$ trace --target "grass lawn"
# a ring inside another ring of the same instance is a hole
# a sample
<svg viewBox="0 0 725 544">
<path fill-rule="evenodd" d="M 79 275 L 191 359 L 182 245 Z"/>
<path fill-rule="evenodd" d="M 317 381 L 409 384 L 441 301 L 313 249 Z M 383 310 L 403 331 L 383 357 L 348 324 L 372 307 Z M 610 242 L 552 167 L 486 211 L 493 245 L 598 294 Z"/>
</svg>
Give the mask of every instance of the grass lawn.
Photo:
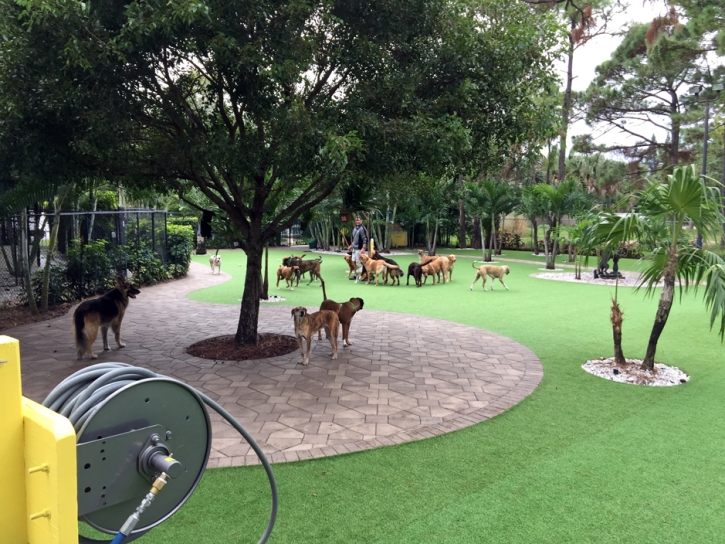
<svg viewBox="0 0 725 544">
<path fill-rule="evenodd" d="M 366 308 L 429 316 L 479 327 L 510 337 L 533 350 L 541 358 L 545 373 L 541 385 L 530 397 L 492 420 L 440 437 L 376 450 L 274 466 L 280 493 L 279 518 L 270 542 L 411 542 L 721 542 L 725 540 L 725 394 L 725 351 L 717 334 L 709 331 L 708 316 L 698 294 L 677 300 L 659 344 L 657 361 L 679 367 L 692 376 L 690 383 L 675 387 L 648 387 L 619 384 L 586 374 L 580 367 L 589 358 L 612 355 L 612 334 L 609 322 L 611 287 L 541 280 L 529 277 L 540 265 L 509 262 L 508 292 L 499 286 L 494 292 L 468 291 L 474 275 L 469 258 L 459 258 L 450 284 L 419 288 L 355 285 L 344 278 L 346 266 L 341 256 L 323 255 L 322 271 L 329 297 L 338 300 L 362 295 Z M 270 495 L 262 467 L 207 470 L 198 490 L 177 514 L 143 538 L 143 542 L 213 543 L 256 542 L 267 521 Z M 618 295 L 624 314 L 624 352 L 627 357 L 643 357 L 658 301 L 622 287 Z M 223 251 L 223 270 L 235 276 L 230 282 L 189 294 L 193 300 L 239 305 L 243 284 L 244 258 L 240 251 Z M 270 293 L 285 296 L 284 306 L 319 305 L 322 299 L 319 283 L 276 291 L 273 280 Z M 288 250 L 269 251 L 272 275 Z M 406 269 L 415 256 L 393 257 Z M 632 270 L 634 263 L 621 260 L 620 270 Z M 208 265 L 206 255 L 193 258 Z"/>
</svg>

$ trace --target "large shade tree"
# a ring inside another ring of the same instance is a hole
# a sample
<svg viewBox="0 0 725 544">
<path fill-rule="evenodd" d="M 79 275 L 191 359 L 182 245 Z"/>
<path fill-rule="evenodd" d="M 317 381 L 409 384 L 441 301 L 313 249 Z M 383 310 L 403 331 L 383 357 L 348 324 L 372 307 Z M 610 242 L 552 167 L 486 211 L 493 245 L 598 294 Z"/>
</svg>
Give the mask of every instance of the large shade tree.
<svg viewBox="0 0 725 544">
<path fill-rule="evenodd" d="M 550 55 L 559 30 L 551 17 L 533 14 L 525 4 L 500 5 L 493 0 L 470 4 L 454 1 L 395 0 L 388 2 L 237 0 L 139 1 L 135 2 L 43 0 L 30 3 L 2 0 L 0 24 L 6 29 L 0 64 L 3 84 L 0 90 L 14 119 L 20 119 L 25 154 L 32 154 L 34 140 L 46 141 L 49 126 L 59 138 L 48 143 L 61 150 L 47 155 L 127 183 L 170 188 L 182 196 L 195 186 L 239 229 L 248 262 L 236 341 L 256 344 L 263 247 L 298 218 L 326 198 L 341 181 L 362 179 L 369 183 L 395 172 L 440 172 L 474 142 L 501 148 L 520 137 L 546 112 L 536 104 L 535 94 L 550 88 L 553 77 Z"/>
</svg>

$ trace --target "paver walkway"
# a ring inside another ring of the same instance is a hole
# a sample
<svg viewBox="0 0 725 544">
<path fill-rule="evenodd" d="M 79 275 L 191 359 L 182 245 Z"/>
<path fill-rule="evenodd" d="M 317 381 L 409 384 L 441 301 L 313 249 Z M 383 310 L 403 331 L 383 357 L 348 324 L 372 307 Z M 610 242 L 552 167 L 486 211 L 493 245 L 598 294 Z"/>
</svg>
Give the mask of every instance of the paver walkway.
<svg viewBox="0 0 725 544">
<path fill-rule="evenodd" d="M 508 338 L 476 328 L 436 319 L 366 309 L 355 315 L 350 334 L 354 346 L 339 349 L 339 360 L 332 361 L 329 341 L 314 342 L 309 366 L 298 365 L 299 352 L 260 361 L 224 362 L 196 358 L 184 352 L 187 345 L 212 336 L 235 333 L 240 306 L 203 303 L 186 299 L 190 291 L 227 281 L 228 274 L 212 275 L 208 268 L 193 262 L 187 279 L 146 288 L 130 304 L 123 325 L 122 338 L 128 347 L 104 353 L 97 339 L 98 361 L 77 361 L 71 333 L 72 313 L 54 320 L 17 327 L 3 332 L 20 340 L 24 395 L 40 402 L 65 376 L 97 362 L 117 361 L 139 366 L 182 380 L 222 404 L 252 435 L 272 462 L 292 461 L 362 450 L 439 435 L 483 421 L 506 410 L 534 391 L 544 375 L 541 363 L 533 352 Z M 254 464 L 260 461 L 234 429 L 212 411 L 213 441 L 209 467 Z M 289 306 L 261 305 L 259 331 L 294 334 Z"/>
</svg>

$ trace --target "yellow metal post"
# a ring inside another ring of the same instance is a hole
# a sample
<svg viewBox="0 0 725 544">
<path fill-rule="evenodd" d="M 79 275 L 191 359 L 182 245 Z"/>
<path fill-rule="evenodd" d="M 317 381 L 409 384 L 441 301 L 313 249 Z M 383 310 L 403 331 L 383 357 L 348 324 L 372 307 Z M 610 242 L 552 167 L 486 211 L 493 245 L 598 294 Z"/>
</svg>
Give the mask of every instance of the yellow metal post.
<svg viewBox="0 0 725 544">
<path fill-rule="evenodd" d="M 0 542 L 11 544 L 23 544 L 28 542 L 27 534 L 24 453 L 24 442 L 19 345 L 18 341 L 6 336 L 0 336 L 0 390 L 0 483 Z"/>
<path fill-rule="evenodd" d="M 18 340 L 0 335 L 0 361 L 0 385 L 0 431 L 0 502 L 0 542 L 4 544 L 77 544 L 76 450 L 74 430 L 68 419 L 21 395 L 20 362 Z"/>
</svg>

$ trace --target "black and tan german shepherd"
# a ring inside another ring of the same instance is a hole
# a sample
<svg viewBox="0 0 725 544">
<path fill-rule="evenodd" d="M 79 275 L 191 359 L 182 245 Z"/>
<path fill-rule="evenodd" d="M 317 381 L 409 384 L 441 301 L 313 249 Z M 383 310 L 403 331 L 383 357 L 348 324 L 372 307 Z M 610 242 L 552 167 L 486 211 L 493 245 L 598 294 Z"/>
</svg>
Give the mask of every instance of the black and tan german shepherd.
<svg viewBox="0 0 725 544">
<path fill-rule="evenodd" d="M 81 360 L 86 352 L 92 360 L 98 357 L 92 352 L 92 346 L 97 337 L 99 328 L 101 329 L 104 350 L 109 350 L 107 335 L 109 326 L 113 331 L 119 348 L 125 347 L 120 338 L 121 324 L 130 299 L 141 292 L 121 276 L 117 276 L 116 288 L 97 298 L 85 301 L 78 306 L 73 317 L 73 326 L 78 360 Z"/>
</svg>

